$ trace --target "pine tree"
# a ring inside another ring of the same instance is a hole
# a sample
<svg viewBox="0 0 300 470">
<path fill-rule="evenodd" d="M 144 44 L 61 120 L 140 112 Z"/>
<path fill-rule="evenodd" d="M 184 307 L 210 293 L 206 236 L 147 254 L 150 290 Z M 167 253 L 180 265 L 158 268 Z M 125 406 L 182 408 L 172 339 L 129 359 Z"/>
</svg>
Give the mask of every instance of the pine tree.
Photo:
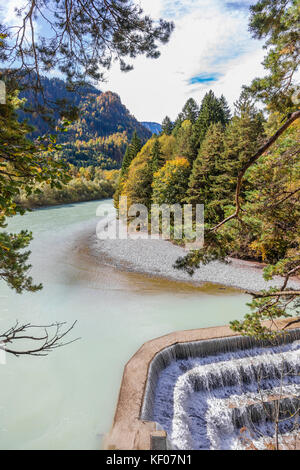
<svg viewBox="0 0 300 470">
<path fill-rule="evenodd" d="M 151 154 L 152 160 L 152 170 L 154 174 L 156 172 L 164 165 L 165 161 L 165 160 L 161 151 L 161 146 L 158 138 L 155 138 L 154 144 L 153 145 Z"/>
<path fill-rule="evenodd" d="M 196 122 L 195 122 L 193 139 L 194 141 L 194 145 L 195 157 L 197 154 L 197 152 L 201 145 L 204 139 L 209 126 L 213 123 L 221 122 L 224 126 L 226 122 L 225 112 L 221 104 L 219 99 L 215 96 L 211 89 L 204 97 L 201 106 L 198 118 Z"/>
<path fill-rule="evenodd" d="M 179 130 L 181 126 L 184 121 L 183 113 L 181 112 L 180 112 L 177 117 L 174 123 L 173 130 L 172 134 L 176 137 Z"/>
<path fill-rule="evenodd" d="M 265 39 L 265 47 L 267 54 L 263 62 L 267 75 L 262 78 L 255 78 L 249 89 L 255 98 L 263 101 L 268 107 L 268 109 L 276 112 L 287 113 L 295 111 L 299 108 L 299 84 L 297 76 L 297 71 L 299 67 L 299 29 L 300 15 L 299 0 L 259 0 L 250 7 L 250 30 L 255 39 Z"/>
<path fill-rule="evenodd" d="M 110 68 L 113 61 L 119 62 L 121 71 L 129 71 L 134 67 L 127 60 L 143 55 L 155 59 L 160 56 L 159 45 L 167 43 L 174 28 L 174 24 L 161 19 L 156 21 L 144 13 L 140 6 L 129 0 L 84 0 L 75 0 L 62 2 L 58 1 L 50 2 L 43 0 L 29 0 L 19 12 L 20 21 L 19 34 L 13 38 L 10 33 L 11 29 L 19 26 L 19 19 L 13 24 L 1 25 L 0 33 L 6 41 L 1 41 L 0 45 L 4 49 L 0 52 L 4 61 L 9 56 L 10 66 L 16 77 L 20 76 L 19 67 L 20 57 L 22 57 L 22 74 L 30 77 L 30 87 L 40 88 L 40 78 L 42 70 L 57 70 L 66 77 L 68 82 L 73 85 L 91 80 L 98 81 L 104 79 L 104 71 Z M 46 16 L 49 27 L 47 33 L 43 38 L 37 33 L 38 24 L 43 22 Z M 34 62 L 32 58 L 33 51 L 37 52 Z M 51 16 L 49 12 L 49 3 L 51 3 Z"/>
<path fill-rule="evenodd" d="M 242 167 L 256 151 L 259 147 L 264 136 L 263 117 L 261 113 L 256 110 L 247 93 L 243 92 L 235 105 L 235 115 L 226 129 L 224 137 L 224 151 L 221 159 L 219 163 L 219 168 L 220 176 L 216 177 L 220 189 L 219 194 L 219 202 L 225 207 L 234 204 L 234 197 L 238 173 Z M 251 189 L 246 179 L 243 186 L 243 192 Z"/>
<path fill-rule="evenodd" d="M 132 139 L 129 146 L 127 146 L 123 160 L 122 164 L 121 173 L 121 181 L 125 177 L 128 171 L 130 165 L 132 161 L 136 156 L 142 148 L 142 144 L 140 139 L 138 136 L 136 131 L 134 131 Z"/>
<path fill-rule="evenodd" d="M 128 144 L 126 148 L 126 149 L 122 163 L 121 172 L 120 176 L 121 176 L 122 179 L 126 174 L 130 165 L 131 161 L 130 148 Z"/>
<path fill-rule="evenodd" d="M 202 144 L 197 157 L 194 162 L 192 172 L 189 181 L 189 187 L 187 193 L 186 202 L 193 205 L 200 204 L 205 204 L 205 219 L 207 223 L 210 223 L 223 215 L 222 211 L 219 204 L 219 195 L 218 186 L 216 183 L 216 178 L 220 173 L 221 169 L 219 163 L 221 159 L 224 148 L 223 142 L 224 138 L 224 128 L 221 123 L 211 124 L 208 130 L 205 138 Z"/>
<path fill-rule="evenodd" d="M 136 157 L 137 153 L 138 154 L 142 147 L 142 143 L 140 138 L 138 136 L 136 131 L 135 129 L 130 145 L 130 153 L 132 157 L 132 159 Z"/>
<path fill-rule="evenodd" d="M 185 120 L 182 124 L 177 133 L 176 138 L 176 151 L 178 156 L 186 158 L 190 163 L 192 165 L 194 158 L 193 135 L 193 126 L 190 120 Z"/>
<path fill-rule="evenodd" d="M 183 108 L 182 113 L 183 120 L 188 120 L 193 124 L 195 123 L 198 117 L 199 113 L 199 108 L 196 102 L 193 98 L 190 98 L 186 103 Z"/>
<path fill-rule="evenodd" d="M 231 118 L 231 111 L 227 101 L 224 95 L 222 93 L 220 100 L 220 104 L 224 114 L 224 119 L 222 123 L 225 125 L 226 125 L 230 122 Z"/>
<path fill-rule="evenodd" d="M 166 116 L 163 121 L 162 124 L 162 134 L 171 135 L 174 127 L 172 122 L 168 116 Z"/>
</svg>

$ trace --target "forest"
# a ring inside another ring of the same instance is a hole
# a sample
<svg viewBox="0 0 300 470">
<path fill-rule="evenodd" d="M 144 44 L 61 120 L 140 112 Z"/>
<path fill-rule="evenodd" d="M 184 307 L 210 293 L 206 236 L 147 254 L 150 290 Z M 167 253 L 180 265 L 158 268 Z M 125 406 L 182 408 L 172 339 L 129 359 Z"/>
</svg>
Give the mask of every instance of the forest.
<svg viewBox="0 0 300 470">
<path fill-rule="evenodd" d="M 241 169 L 264 140 L 278 128 L 284 116 L 279 113 L 272 113 L 267 120 L 256 107 L 248 93 L 244 90 L 236 104 L 233 117 L 224 96 L 217 98 L 211 90 L 204 97 L 199 107 L 193 98 L 188 100 L 174 123 L 166 116 L 162 126 L 162 134 L 158 137 L 153 137 L 142 147 L 131 145 L 131 161 L 129 165 L 127 160 L 128 150 L 124 159 L 119 186 L 119 194 L 127 196 L 129 204 L 141 203 L 150 208 L 151 204 L 205 204 L 205 222 L 208 227 L 213 227 L 234 211 L 236 180 Z M 241 225 L 235 220 L 224 231 L 223 236 L 230 240 L 230 254 L 240 258 L 253 259 L 265 262 L 276 263 L 289 252 L 298 246 L 300 240 L 293 237 L 299 224 L 300 213 L 298 205 L 300 176 L 299 149 L 300 126 L 296 121 L 270 151 L 261 158 L 258 164 L 247 172 L 241 194 L 241 200 L 246 214 Z"/>
<path fill-rule="evenodd" d="M 31 195 L 27 195 L 23 190 L 16 199 L 16 203 L 26 209 L 31 209 L 40 207 L 88 201 L 104 199 L 108 199 L 112 197 L 115 191 L 119 174 L 119 170 L 103 170 L 94 166 L 76 168 L 74 165 L 70 165 L 68 170 L 69 180 L 59 188 L 46 184 L 36 184 Z"/>
<path fill-rule="evenodd" d="M 44 92 L 37 92 L 27 87 L 28 77 L 23 85 L 19 84 L 19 97 L 21 101 L 17 113 L 20 120 L 26 122 L 31 127 L 29 137 L 33 139 L 45 135 L 52 134 L 56 136 L 56 140 L 61 146 L 58 156 L 63 159 L 78 167 L 94 166 L 109 170 L 120 168 L 125 149 L 135 130 L 144 143 L 152 135 L 151 131 L 136 120 L 122 103 L 120 97 L 114 92 L 102 92 L 97 88 L 91 85 L 85 85 L 77 86 L 74 90 L 68 86 L 66 82 L 58 78 L 49 79 L 43 76 L 40 81 Z M 64 132 L 58 132 L 62 115 L 68 121 L 68 125 Z M 45 108 L 44 100 L 52 105 Z"/>
</svg>

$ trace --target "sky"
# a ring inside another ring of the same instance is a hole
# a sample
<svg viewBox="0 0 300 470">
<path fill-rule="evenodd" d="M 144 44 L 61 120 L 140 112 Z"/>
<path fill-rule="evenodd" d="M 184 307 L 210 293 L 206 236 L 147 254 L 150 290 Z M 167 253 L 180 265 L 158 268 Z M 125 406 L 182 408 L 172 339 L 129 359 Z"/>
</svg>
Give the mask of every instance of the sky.
<svg viewBox="0 0 300 470">
<path fill-rule="evenodd" d="M 265 74 L 261 64 L 265 52 L 262 48 L 262 43 L 252 38 L 248 30 L 249 7 L 254 0 L 135 0 L 141 5 L 145 12 L 155 19 L 161 18 L 174 21 L 175 29 L 168 44 L 160 47 L 161 55 L 159 59 L 136 58 L 133 62 L 134 70 L 127 73 L 121 72 L 117 63 L 106 74 L 106 82 L 98 84 L 99 89 L 106 91 L 110 90 L 119 94 L 124 104 L 139 121 L 148 121 L 161 122 L 167 114 L 173 120 L 178 115 L 187 99 L 193 97 L 199 104 L 205 93 L 211 89 L 219 96 L 224 93 L 231 107 L 240 94 L 242 85 L 250 83 L 253 78 Z M 14 15 L 14 8 L 21 0 L 8 0 L 5 19 L 9 22 Z"/>
<path fill-rule="evenodd" d="M 231 106 L 238 99 L 242 85 L 250 83 L 253 78 L 264 75 L 264 70 L 261 64 L 265 53 L 262 48 L 262 43 L 252 38 L 248 30 L 249 8 L 253 0 L 230 1 L 222 0 L 140 0 L 141 7 L 154 18 L 162 17 L 175 22 L 175 30 L 168 44 L 160 48 L 161 58 L 154 60 L 141 57 L 134 61 L 134 70 L 125 74 L 119 71 L 116 65 L 106 74 L 108 81 L 99 87 L 103 90 L 111 90 L 118 93 L 129 110 L 141 121 L 151 121 L 160 122 L 167 114 L 174 120 L 188 98 L 193 97 L 199 104 L 205 93 L 211 89 L 219 96 L 223 93 Z"/>
</svg>

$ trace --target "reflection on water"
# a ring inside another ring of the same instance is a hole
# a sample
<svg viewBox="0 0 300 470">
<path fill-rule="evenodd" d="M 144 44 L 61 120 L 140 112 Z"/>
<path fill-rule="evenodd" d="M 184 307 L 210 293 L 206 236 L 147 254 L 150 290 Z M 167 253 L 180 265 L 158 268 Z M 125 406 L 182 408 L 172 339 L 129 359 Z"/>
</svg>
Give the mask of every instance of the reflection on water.
<svg viewBox="0 0 300 470">
<path fill-rule="evenodd" d="M 110 266 L 106 257 L 95 259 L 88 247 L 94 236 L 97 220 L 95 216 L 99 202 L 90 202 L 39 210 L 13 219 L 9 227 L 11 231 L 27 228 L 34 232 L 35 238 L 32 244 L 32 275 L 37 282 L 43 281 L 44 289 L 40 293 L 17 295 L 0 282 L 1 330 L 16 321 L 45 324 L 57 321 L 78 322 L 74 335 L 82 337 L 80 341 L 57 351 L 45 358 L 9 358 L 6 366 L 0 365 L 1 382 L 0 395 L 0 445 L 2 449 L 100 449 L 102 435 L 108 431 L 111 425 L 124 365 L 130 357 L 145 341 L 175 330 L 221 325 L 244 314 L 246 296 L 235 290 L 212 285 L 197 286 L 192 284 L 153 278 Z"/>
</svg>

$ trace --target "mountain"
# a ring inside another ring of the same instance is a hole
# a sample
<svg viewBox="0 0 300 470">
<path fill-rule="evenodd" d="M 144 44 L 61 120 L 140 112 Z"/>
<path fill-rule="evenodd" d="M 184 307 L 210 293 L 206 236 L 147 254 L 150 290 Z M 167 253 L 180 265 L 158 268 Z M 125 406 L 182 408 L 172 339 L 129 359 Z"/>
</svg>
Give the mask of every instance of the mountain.
<svg viewBox="0 0 300 470">
<path fill-rule="evenodd" d="M 161 124 L 154 122 L 142 122 L 141 124 L 145 127 L 153 134 L 157 134 L 157 135 L 161 133 L 162 129 L 162 128 Z"/>
<path fill-rule="evenodd" d="M 59 143 L 63 144 L 62 157 L 76 166 L 86 166 L 93 165 L 108 169 L 119 168 L 127 145 L 135 130 L 144 143 L 151 137 L 152 132 L 136 120 L 122 103 L 120 98 L 115 92 L 102 92 L 91 85 L 78 88 L 75 93 L 68 90 L 64 81 L 56 78 L 49 79 L 43 76 L 42 83 L 44 90 L 44 95 L 48 102 L 65 101 L 78 108 L 79 117 L 64 133 L 58 134 L 57 139 Z M 33 138 L 53 131 L 48 121 L 43 119 L 40 113 L 27 113 L 21 110 L 19 118 L 26 119 L 35 128 L 31 135 Z M 23 91 L 20 97 L 25 98 L 29 109 L 34 103 L 35 97 L 31 91 Z M 54 112 L 53 119 L 56 124 L 59 120 L 58 112 Z M 42 97 L 38 96 L 38 102 L 42 102 Z"/>
</svg>

